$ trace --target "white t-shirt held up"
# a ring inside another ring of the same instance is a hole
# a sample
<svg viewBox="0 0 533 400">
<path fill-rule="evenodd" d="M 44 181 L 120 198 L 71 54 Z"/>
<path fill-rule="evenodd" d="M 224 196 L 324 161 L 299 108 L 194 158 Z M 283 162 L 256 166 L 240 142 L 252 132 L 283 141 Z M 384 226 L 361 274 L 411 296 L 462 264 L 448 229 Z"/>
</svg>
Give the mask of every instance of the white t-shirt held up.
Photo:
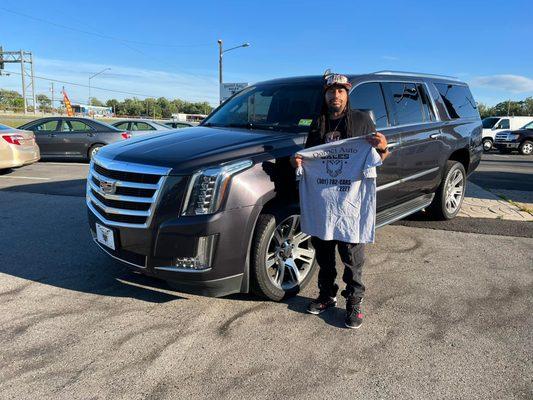
<svg viewBox="0 0 533 400">
<path fill-rule="evenodd" d="M 382 164 L 380 156 L 364 137 L 358 137 L 336 141 L 302 150 L 297 153 L 303 160 L 299 184 L 301 216 L 301 228 L 303 232 L 324 240 L 336 240 L 351 243 L 373 243 L 375 239 L 376 197 L 376 167 Z"/>
</svg>

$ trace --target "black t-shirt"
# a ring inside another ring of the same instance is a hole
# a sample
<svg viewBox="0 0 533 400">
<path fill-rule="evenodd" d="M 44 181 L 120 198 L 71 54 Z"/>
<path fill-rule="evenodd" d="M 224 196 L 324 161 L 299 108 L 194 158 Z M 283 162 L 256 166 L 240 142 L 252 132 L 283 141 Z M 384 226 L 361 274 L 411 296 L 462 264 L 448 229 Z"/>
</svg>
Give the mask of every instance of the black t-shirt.
<svg viewBox="0 0 533 400">
<path fill-rule="evenodd" d="M 363 136 L 375 132 L 376 128 L 374 123 L 367 113 L 356 110 L 352 110 L 340 119 L 334 120 L 328 118 L 325 122 L 326 131 L 322 136 L 319 127 L 315 124 L 311 129 L 307 139 L 305 147 L 307 148 L 330 142 L 336 140 L 344 139 L 352 137 Z M 347 118 L 351 118 L 350 130 L 348 133 L 346 121 Z"/>
</svg>

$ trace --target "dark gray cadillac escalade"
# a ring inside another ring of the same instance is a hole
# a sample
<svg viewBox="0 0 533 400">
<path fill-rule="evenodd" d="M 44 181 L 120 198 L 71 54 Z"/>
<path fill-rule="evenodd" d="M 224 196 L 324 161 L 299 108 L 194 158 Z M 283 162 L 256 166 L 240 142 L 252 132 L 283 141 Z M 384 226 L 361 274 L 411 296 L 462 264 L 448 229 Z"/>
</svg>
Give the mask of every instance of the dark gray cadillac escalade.
<svg viewBox="0 0 533 400">
<path fill-rule="evenodd" d="M 91 162 L 86 195 L 90 228 L 96 244 L 111 256 L 127 264 L 139 272 L 167 280 L 183 291 L 216 296 L 252 291 L 275 301 L 292 294 L 308 284 L 316 265 L 310 237 L 300 231 L 297 188 L 289 157 L 303 147 L 313 121 L 319 113 L 323 92 L 323 76 L 312 76 L 273 80 L 252 85 L 235 95 L 212 112 L 200 126 L 133 139 L 104 147 Z M 392 153 L 378 170 L 377 189 L 377 226 L 383 226 L 423 209 L 440 219 L 450 219 L 458 214 L 464 194 L 467 176 L 479 165 L 482 149 L 482 126 L 475 102 L 466 84 L 450 77 L 422 74 L 383 71 L 370 74 L 349 76 L 353 86 L 350 95 L 351 107 L 370 112 L 379 131 L 386 135 Z"/>
</svg>

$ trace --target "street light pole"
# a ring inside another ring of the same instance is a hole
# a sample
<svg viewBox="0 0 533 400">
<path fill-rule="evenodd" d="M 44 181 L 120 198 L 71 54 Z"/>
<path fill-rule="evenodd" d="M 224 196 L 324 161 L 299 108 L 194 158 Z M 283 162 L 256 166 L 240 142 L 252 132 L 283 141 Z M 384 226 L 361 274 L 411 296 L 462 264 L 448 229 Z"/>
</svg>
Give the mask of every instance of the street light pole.
<svg viewBox="0 0 533 400">
<path fill-rule="evenodd" d="M 219 49 L 219 90 L 220 94 L 219 95 L 220 103 L 222 102 L 221 95 L 222 86 L 223 82 L 223 54 L 227 52 L 238 48 L 244 47 L 248 47 L 251 45 L 248 43 L 244 43 L 238 46 L 233 47 L 226 50 L 223 50 L 223 42 L 220 38 L 218 41 Z"/>
<path fill-rule="evenodd" d="M 89 93 L 88 104 L 90 107 L 91 103 L 91 79 L 100 74 L 101 74 L 106 71 L 111 70 L 111 68 L 105 68 L 99 72 L 94 74 L 88 78 L 89 85 L 88 86 Z"/>
<path fill-rule="evenodd" d="M 222 68 L 223 58 L 223 41 L 219 39 L 218 41 L 219 49 L 219 84 L 221 88 L 223 80 L 222 75 Z"/>
</svg>

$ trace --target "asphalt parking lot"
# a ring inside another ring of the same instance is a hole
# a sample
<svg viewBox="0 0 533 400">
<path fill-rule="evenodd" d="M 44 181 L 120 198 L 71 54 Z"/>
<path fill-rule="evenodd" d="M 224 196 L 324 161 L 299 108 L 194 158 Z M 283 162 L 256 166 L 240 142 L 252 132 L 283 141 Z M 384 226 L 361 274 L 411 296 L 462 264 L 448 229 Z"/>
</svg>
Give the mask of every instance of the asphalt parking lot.
<svg viewBox="0 0 533 400">
<path fill-rule="evenodd" d="M 0 397 L 18 399 L 37 398 L 82 399 L 245 398 L 374 399 L 393 398 L 530 399 L 533 395 L 532 315 L 533 295 L 533 238 L 516 236 L 511 228 L 494 235 L 483 233 L 483 225 L 474 232 L 398 225 L 378 229 L 376 244 L 369 247 L 364 278 L 368 289 L 365 301 L 365 323 L 359 331 L 343 329 L 343 304 L 318 317 L 304 313 L 308 301 L 317 294 L 315 281 L 296 297 L 280 303 L 266 302 L 246 294 L 217 299 L 174 292 L 165 283 L 137 275 L 101 253 L 92 242 L 87 228 L 83 194 L 87 165 L 74 163 L 40 163 L 0 176 L 0 342 Z"/>
</svg>

